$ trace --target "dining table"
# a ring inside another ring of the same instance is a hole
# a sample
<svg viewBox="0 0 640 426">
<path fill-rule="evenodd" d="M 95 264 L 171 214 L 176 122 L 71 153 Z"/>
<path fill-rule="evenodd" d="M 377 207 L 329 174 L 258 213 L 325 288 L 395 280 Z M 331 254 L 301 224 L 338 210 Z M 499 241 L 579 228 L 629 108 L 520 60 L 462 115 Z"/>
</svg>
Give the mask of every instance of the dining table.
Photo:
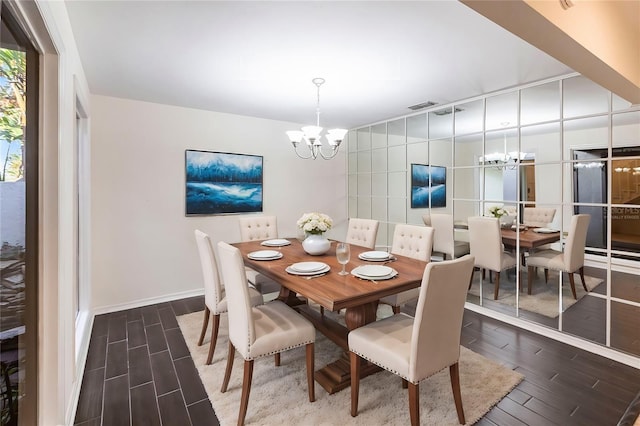
<svg viewBox="0 0 640 426">
<path fill-rule="evenodd" d="M 280 283 L 281 289 L 278 299 L 293 307 L 314 324 L 317 329 L 345 351 L 340 358 L 315 372 L 315 379 L 327 392 L 331 394 L 350 386 L 350 364 L 348 354 L 348 335 L 349 331 L 375 321 L 379 300 L 384 297 L 415 288 L 420 287 L 427 262 L 399 255 L 391 255 L 384 261 L 364 261 L 358 256 L 372 249 L 354 245 L 350 246 L 350 260 L 347 266 L 347 271 L 352 271 L 355 267 L 371 264 L 385 265 L 394 269 L 398 273 L 391 279 L 362 279 L 352 274 L 340 275 L 342 268 L 335 257 L 336 242 L 332 240 L 330 250 L 322 255 L 311 256 L 305 252 L 300 241 L 294 238 L 288 238 L 290 244 L 279 247 L 264 247 L 259 240 L 232 244 L 241 251 L 245 265 Z M 328 272 L 317 275 L 295 275 L 287 272 L 287 268 L 296 263 L 310 261 L 323 262 L 331 268 Z M 249 258 L 248 254 L 265 249 L 278 250 L 283 254 L 281 258 L 270 260 L 257 260 Z M 337 312 L 344 310 L 344 325 L 333 317 L 340 317 L 335 315 L 325 315 L 322 309 L 313 308 L 308 302 L 313 302 L 326 310 Z M 362 360 L 361 378 L 379 371 L 379 367 Z"/>
</svg>

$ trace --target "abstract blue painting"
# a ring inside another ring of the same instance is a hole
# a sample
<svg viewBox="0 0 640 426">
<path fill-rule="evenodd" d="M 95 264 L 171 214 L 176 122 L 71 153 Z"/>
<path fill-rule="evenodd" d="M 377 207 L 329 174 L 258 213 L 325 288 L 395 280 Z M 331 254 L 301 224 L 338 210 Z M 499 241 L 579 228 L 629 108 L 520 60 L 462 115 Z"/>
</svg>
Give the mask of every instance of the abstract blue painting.
<svg viewBox="0 0 640 426">
<path fill-rule="evenodd" d="M 186 215 L 209 215 L 254 212 L 262 212 L 263 206 L 263 156 L 191 150 L 185 150 L 186 194 Z"/>
<path fill-rule="evenodd" d="M 446 168 L 441 166 L 437 166 L 418 164 L 411 164 L 411 208 L 446 207 Z"/>
</svg>

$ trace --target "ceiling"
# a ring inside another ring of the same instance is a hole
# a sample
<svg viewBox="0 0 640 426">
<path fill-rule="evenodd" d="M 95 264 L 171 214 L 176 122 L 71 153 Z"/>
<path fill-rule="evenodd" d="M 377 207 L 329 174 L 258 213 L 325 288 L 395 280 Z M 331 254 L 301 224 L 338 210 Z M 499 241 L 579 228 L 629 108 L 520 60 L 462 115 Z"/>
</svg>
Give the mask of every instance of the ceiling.
<svg viewBox="0 0 640 426">
<path fill-rule="evenodd" d="M 510 33 L 457 1 L 361 1 L 351 2 L 305 1 L 301 2 L 267 1 L 124 1 L 66 0 L 68 13 L 91 92 L 95 94 L 308 124 L 315 122 L 316 87 L 310 81 L 315 77 L 326 78 L 320 92 L 321 126 L 351 128 L 410 113 L 408 106 L 428 101 L 444 104 L 490 92 L 572 72 L 570 68 Z"/>
</svg>

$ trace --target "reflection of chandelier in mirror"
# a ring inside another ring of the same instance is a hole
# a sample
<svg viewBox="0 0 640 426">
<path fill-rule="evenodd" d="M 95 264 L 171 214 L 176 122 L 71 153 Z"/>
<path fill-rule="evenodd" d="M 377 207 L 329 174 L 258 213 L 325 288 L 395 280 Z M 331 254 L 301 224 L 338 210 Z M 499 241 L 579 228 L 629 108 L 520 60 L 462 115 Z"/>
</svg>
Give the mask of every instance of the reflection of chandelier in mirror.
<svg viewBox="0 0 640 426">
<path fill-rule="evenodd" d="M 317 88 L 316 122 L 316 126 L 308 126 L 302 127 L 301 131 L 288 131 L 286 132 L 293 146 L 296 153 L 300 158 L 307 159 L 311 158 L 315 159 L 319 156 L 326 160 L 330 159 L 336 156 L 340 145 L 347 131 L 346 129 L 332 129 L 327 131 L 326 138 L 331 151 L 327 154 L 322 151 L 321 133 L 323 128 L 319 126 L 320 110 L 320 86 L 326 81 L 322 78 L 314 78 L 312 81 Z M 298 146 L 303 138 L 309 151 L 308 155 L 301 155 L 298 151 Z"/>
<path fill-rule="evenodd" d="M 526 159 L 530 155 L 524 152 L 516 151 L 507 152 L 507 141 L 506 130 L 503 135 L 503 139 L 504 151 L 491 153 L 484 156 L 480 157 L 480 163 L 494 167 L 503 170 L 508 169 L 513 170 L 517 168 L 518 162 Z M 509 122 L 501 122 L 501 126 L 505 127 L 509 125 Z"/>
<path fill-rule="evenodd" d="M 632 167 L 634 168 L 628 167 L 618 167 L 614 169 L 615 172 L 620 173 L 622 172 L 627 173 L 632 172 L 633 175 L 639 175 L 640 173 L 640 167 Z"/>
</svg>

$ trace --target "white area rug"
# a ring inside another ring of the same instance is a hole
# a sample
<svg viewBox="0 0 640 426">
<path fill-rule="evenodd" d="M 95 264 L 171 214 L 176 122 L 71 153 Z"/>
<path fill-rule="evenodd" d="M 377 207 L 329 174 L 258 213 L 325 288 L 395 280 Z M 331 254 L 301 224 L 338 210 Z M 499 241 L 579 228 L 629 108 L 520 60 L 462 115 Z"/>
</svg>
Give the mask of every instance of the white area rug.
<svg viewBox="0 0 640 426">
<path fill-rule="evenodd" d="M 527 273 L 522 272 L 522 290 L 519 294 L 519 308 L 553 318 L 558 317 L 559 313 L 558 286 L 559 280 L 557 271 L 549 271 L 549 279 L 547 284 L 544 280 L 544 271 L 540 269 L 537 276 L 533 278 L 531 295 L 527 295 Z M 510 271 L 509 278 L 505 280 L 508 274 L 502 272 L 499 293 L 497 302 L 511 306 L 515 306 L 516 302 L 515 289 L 515 276 Z M 563 278 L 563 296 L 562 309 L 565 311 L 588 293 L 584 291 L 581 278 L 576 273 L 575 282 L 577 300 L 572 297 L 568 276 L 565 274 Z M 494 283 L 490 283 L 488 273 L 483 283 L 483 297 L 493 301 Z M 590 292 L 603 281 L 602 279 L 589 276 L 585 276 L 586 285 Z M 479 296 L 479 280 L 481 273 L 477 270 L 474 275 L 474 282 L 468 293 Z"/>
<path fill-rule="evenodd" d="M 350 392 L 349 388 L 330 396 L 319 384 L 315 383 L 316 401 L 311 404 L 308 400 L 304 348 L 298 348 L 281 354 L 281 367 L 275 367 L 273 357 L 264 357 L 255 361 L 252 385 L 245 424 L 252 425 L 409 425 L 408 398 L 407 391 L 402 389 L 400 378 L 385 371 L 370 376 L 362 380 L 360 386 L 359 415 L 354 418 L 350 416 Z M 222 315 L 219 336 L 212 364 L 205 366 L 209 342 L 208 335 L 201 347 L 196 346 L 204 313 L 197 312 L 178 317 L 179 325 L 221 425 L 233 425 L 237 423 L 242 382 L 243 362 L 237 352 L 228 390 L 225 394 L 220 392 L 227 356 L 227 314 Z M 467 425 L 476 422 L 506 395 L 523 379 L 522 375 L 461 346 L 460 373 L 462 399 Z M 420 412 L 422 425 L 458 425 L 457 417 L 451 389 L 448 368 L 420 383 Z M 341 349 L 317 332 L 315 348 L 315 368 L 318 369 L 338 358 L 341 353 Z"/>
</svg>

